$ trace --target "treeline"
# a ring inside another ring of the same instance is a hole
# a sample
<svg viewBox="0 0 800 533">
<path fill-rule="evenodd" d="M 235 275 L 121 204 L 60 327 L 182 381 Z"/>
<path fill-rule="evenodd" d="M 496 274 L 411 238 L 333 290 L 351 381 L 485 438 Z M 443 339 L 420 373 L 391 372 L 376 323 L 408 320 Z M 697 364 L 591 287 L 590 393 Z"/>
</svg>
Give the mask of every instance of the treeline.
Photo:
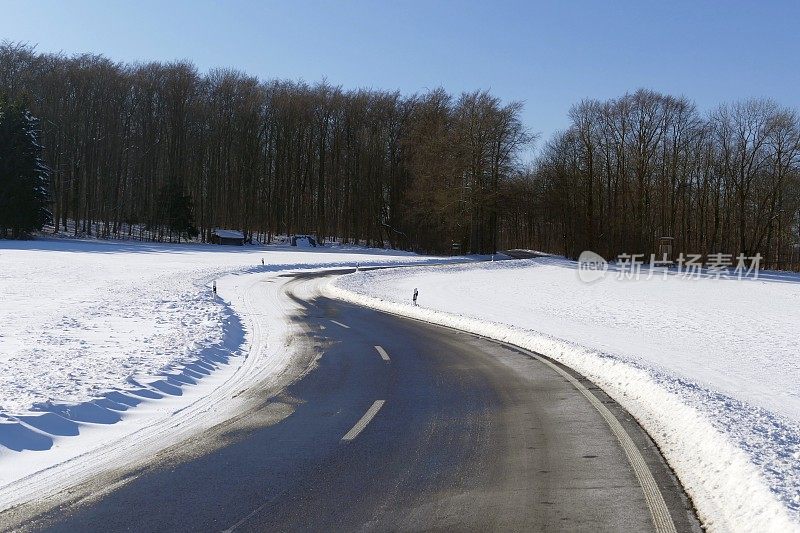
<svg viewBox="0 0 800 533">
<path fill-rule="evenodd" d="M 246 236 L 269 242 L 275 235 L 306 233 L 320 238 L 440 253 L 452 251 L 490 253 L 497 249 L 532 248 L 574 257 L 587 248 L 610 258 L 622 253 L 654 253 L 661 237 L 674 237 L 674 252 L 762 255 L 771 268 L 800 268 L 800 121 L 796 112 L 764 99 L 724 105 L 704 115 L 689 100 L 643 90 L 607 101 L 585 100 L 570 109 L 571 126 L 545 143 L 537 160 L 524 166 L 521 157 L 533 138 L 520 121 L 521 103 L 504 103 L 483 90 L 454 96 L 440 89 L 409 96 L 374 90 L 344 90 L 327 84 L 261 80 L 234 70 L 215 70 L 202 75 L 190 62 L 123 64 L 95 55 L 39 54 L 26 45 L 7 43 L 0 46 L 0 90 L 10 102 L 27 101 L 42 130 L 38 134 L 49 176 L 55 230 L 107 237 L 133 237 L 159 240 L 194 237 L 207 242 L 214 227 L 243 230 Z"/>
<path fill-rule="evenodd" d="M 189 62 L 124 64 L 96 55 L 39 54 L 26 45 L 4 43 L 0 48 L 0 90 L 11 100 L 26 99 L 34 115 L 40 119 L 44 159 L 50 169 L 52 207 L 55 230 L 105 237 L 137 236 L 162 240 L 198 235 L 208 241 L 213 227 L 232 228 L 267 242 L 276 234 L 310 233 L 319 237 L 432 252 L 448 252 L 454 242 L 467 252 L 485 253 L 494 251 L 506 222 L 503 208 L 507 185 L 519 172 L 519 153 L 532 138 L 519 121 L 520 103 L 505 104 L 485 91 L 452 96 L 441 90 L 410 96 L 374 90 L 343 90 L 323 82 L 311 86 L 302 82 L 264 81 L 234 70 L 215 70 L 203 75 Z"/>
<path fill-rule="evenodd" d="M 762 254 L 770 268 L 797 269 L 800 214 L 800 121 L 796 112 L 766 100 L 750 100 L 720 107 L 703 116 L 691 101 L 642 90 L 609 101 L 585 100 L 570 110 L 571 126 L 550 140 L 526 179 L 535 213 L 528 221 L 520 220 L 518 228 L 533 246 L 574 256 L 587 249 L 612 257 L 622 253 L 656 253 L 659 237 L 674 237 L 674 251 L 690 253 Z"/>
</svg>

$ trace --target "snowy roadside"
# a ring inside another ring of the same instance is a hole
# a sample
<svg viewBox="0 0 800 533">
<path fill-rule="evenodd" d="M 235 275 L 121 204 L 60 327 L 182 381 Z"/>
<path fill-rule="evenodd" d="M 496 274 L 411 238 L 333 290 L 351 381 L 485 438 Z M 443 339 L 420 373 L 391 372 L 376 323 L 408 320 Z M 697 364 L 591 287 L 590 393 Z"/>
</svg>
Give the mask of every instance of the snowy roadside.
<svg viewBox="0 0 800 533">
<path fill-rule="evenodd" d="M 650 433 L 692 497 L 702 522 L 710 531 L 800 531 L 800 377 L 796 362 L 796 336 L 793 318 L 800 292 L 800 277 L 788 275 L 765 276 L 757 281 L 699 279 L 606 280 L 590 285 L 579 282 L 574 263 L 554 258 L 436 267 L 413 267 L 340 276 L 324 289 L 332 297 L 476 333 L 539 352 L 570 366 L 599 385 L 634 415 Z M 420 307 L 409 305 L 413 288 L 419 288 Z"/>
<path fill-rule="evenodd" d="M 288 318 L 298 306 L 280 292 L 286 279 L 279 276 L 289 271 L 348 267 L 355 265 L 387 265 L 442 261 L 400 252 L 347 248 L 298 250 L 287 247 L 250 247 L 176 246 L 53 239 L 24 242 L 0 242 L 0 290 L 4 300 L 0 312 L 0 511 L 34 497 L 39 499 L 108 467 L 131 463 L 237 413 L 240 391 L 280 375 L 293 360 L 292 327 Z M 218 285 L 216 297 L 211 289 L 213 280 Z"/>
</svg>

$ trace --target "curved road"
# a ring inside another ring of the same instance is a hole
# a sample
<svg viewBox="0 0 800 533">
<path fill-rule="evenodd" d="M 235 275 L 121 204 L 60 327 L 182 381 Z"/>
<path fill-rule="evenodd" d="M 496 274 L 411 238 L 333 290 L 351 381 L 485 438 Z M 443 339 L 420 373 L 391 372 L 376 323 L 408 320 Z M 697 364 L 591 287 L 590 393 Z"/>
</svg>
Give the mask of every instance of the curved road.
<svg viewBox="0 0 800 533">
<path fill-rule="evenodd" d="M 186 443 L 155 456 L 150 464 L 87 484 L 56 507 L 23 509 L 25 529 L 55 531 L 408 531 L 431 530 L 486 531 L 654 531 L 652 507 L 620 441 L 586 393 L 608 408 L 638 449 L 666 505 L 668 526 L 680 531 L 701 530 L 684 493 L 647 435 L 620 407 L 589 382 L 569 372 L 570 380 L 551 365 L 519 350 L 467 334 L 320 297 L 308 302 L 294 296 L 305 308 L 296 318 L 309 340 L 300 358 L 306 371 L 284 391 L 248 391 L 264 397 L 253 410 Z M 288 286 L 299 286 L 317 274 L 300 274 Z M 582 393 L 572 381 L 576 380 L 590 391 Z"/>
</svg>

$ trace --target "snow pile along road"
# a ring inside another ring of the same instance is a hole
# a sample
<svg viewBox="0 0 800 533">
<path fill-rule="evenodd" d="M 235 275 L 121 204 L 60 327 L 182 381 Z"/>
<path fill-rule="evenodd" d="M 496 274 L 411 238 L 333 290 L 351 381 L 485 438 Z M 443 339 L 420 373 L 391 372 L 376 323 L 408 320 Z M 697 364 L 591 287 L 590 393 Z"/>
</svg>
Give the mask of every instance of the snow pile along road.
<svg viewBox="0 0 800 533">
<path fill-rule="evenodd" d="M 225 416 L 232 398 L 245 387 L 279 374 L 291 360 L 288 319 L 293 307 L 288 298 L 279 298 L 282 282 L 278 274 L 296 270 L 440 261 L 405 253 L 357 248 L 230 247 L 194 245 L 167 245 L 54 239 L 23 242 L 0 241 L 0 449 L 0 510 L 25 499 L 26 495 L 42 495 L 114 461 L 129 460 L 133 455 L 151 452 Z M 218 296 L 211 290 L 216 280 Z"/>
<path fill-rule="evenodd" d="M 775 531 L 800 530 L 800 371 L 796 314 L 800 300 L 800 276 L 761 273 L 759 280 L 713 279 L 684 279 L 674 275 L 637 280 L 619 279 L 610 271 L 604 279 L 590 285 L 579 281 L 575 262 L 552 258 L 530 260 L 370 271 L 340 277 L 327 288 L 327 293 L 353 302 L 466 330 L 515 344 L 558 360 L 593 380 L 633 414 L 655 439 L 694 501 L 704 525 L 714 531 Z M 414 287 L 419 290 L 419 308 L 410 305 Z"/>
</svg>

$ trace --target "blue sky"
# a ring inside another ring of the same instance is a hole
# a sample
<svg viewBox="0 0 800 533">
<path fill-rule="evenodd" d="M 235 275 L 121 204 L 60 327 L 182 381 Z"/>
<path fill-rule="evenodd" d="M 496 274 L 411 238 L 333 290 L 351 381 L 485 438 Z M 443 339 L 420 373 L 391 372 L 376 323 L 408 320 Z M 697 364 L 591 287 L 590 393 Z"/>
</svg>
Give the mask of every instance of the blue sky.
<svg viewBox="0 0 800 533">
<path fill-rule="evenodd" d="M 705 111 L 719 103 L 754 96 L 768 96 L 785 105 L 800 109 L 800 1 L 707 2 L 655 1 L 454 2 L 450 1 L 293 1 L 275 2 L 235 1 L 167 1 L 1 0 L 0 38 L 37 44 L 40 51 L 95 52 L 122 61 L 190 59 L 203 71 L 216 66 L 234 67 L 266 79 L 275 77 L 316 81 L 324 78 L 345 88 L 371 87 L 411 93 L 441 86 L 454 93 L 485 87 L 503 99 L 525 102 L 524 121 L 531 130 L 546 137 L 566 125 L 569 106 L 585 97 L 610 98 L 644 87 L 691 98 Z"/>
</svg>

